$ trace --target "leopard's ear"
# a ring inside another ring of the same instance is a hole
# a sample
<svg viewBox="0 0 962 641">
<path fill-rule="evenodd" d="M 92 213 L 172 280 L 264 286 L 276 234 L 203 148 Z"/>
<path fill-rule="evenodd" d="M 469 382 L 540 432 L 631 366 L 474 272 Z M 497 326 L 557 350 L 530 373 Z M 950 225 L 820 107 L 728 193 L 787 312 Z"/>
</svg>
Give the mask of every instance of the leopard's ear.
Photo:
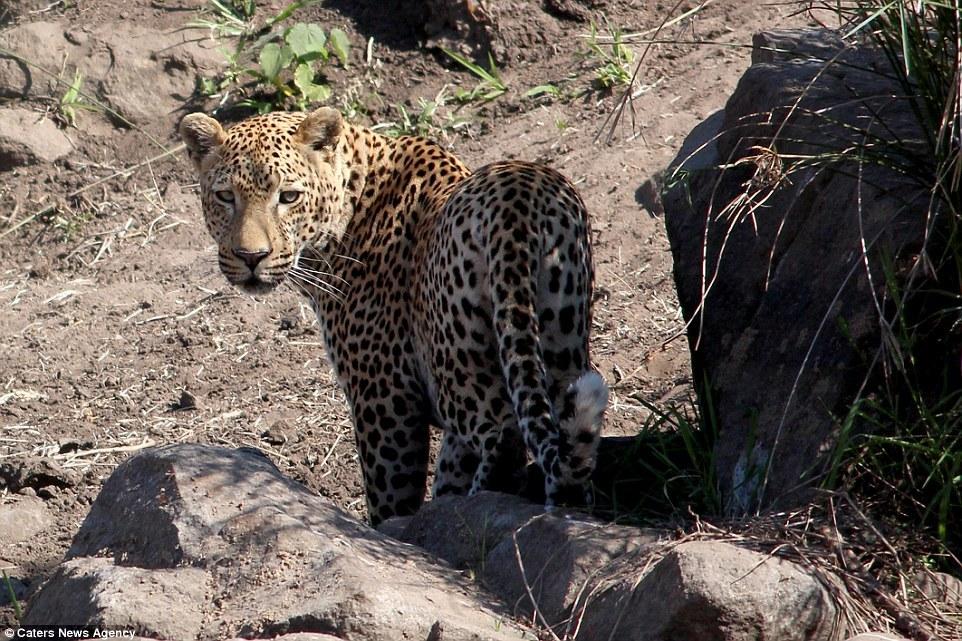
<svg viewBox="0 0 962 641">
<path fill-rule="evenodd" d="M 307 146 L 316 151 L 333 149 L 340 137 L 343 127 L 343 118 L 337 110 L 327 107 L 322 107 L 307 115 L 298 127 L 294 137 L 296 141 Z"/>
<path fill-rule="evenodd" d="M 188 155 L 195 166 L 199 171 L 202 160 L 216 147 L 225 141 L 226 135 L 219 122 L 203 113 L 193 113 L 184 117 L 179 126 L 179 133 L 187 147 Z"/>
</svg>

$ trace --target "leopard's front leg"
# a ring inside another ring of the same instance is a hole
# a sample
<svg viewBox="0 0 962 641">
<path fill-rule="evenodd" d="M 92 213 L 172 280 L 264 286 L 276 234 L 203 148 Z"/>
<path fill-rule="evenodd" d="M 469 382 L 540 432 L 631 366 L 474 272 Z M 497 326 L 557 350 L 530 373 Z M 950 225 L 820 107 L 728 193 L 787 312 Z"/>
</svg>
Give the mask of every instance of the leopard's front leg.
<svg viewBox="0 0 962 641">
<path fill-rule="evenodd" d="M 393 516 L 414 514 L 424 501 L 429 457 L 429 418 L 425 412 L 423 399 L 416 391 L 391 390 L 386 394 L 371 393 L 372 388 L 377 393 L 377 382 L 347 391 L 351 402 L 358 454 L 365 487 L 369 520 L 373 526 Z"/>
</svg>

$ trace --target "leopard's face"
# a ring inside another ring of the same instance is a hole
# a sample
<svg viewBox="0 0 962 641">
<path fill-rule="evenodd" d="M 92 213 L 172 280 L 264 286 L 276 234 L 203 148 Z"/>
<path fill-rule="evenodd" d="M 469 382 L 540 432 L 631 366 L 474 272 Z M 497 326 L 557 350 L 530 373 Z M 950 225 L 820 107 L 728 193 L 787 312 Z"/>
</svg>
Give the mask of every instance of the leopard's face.
<svg viewBox="0 0 962 641">
<path fill-rule="evenodd" d="M 344 214 L 336 174 L 334 152 L 341 125 L 340 116 L 332 110 L 320 110 L 311 114 L 277 113 L 246 120 L 225 132 L 216 121 L 202 114 L 188 115 L 181 124 L 181 133 L 199 173 L 203 211 L 207 229 L 217 244 L 219 268 L 231 283 L 250 293 L 263 293 L 271 290 L 298 271 L 304 271 L 300 279 L 310 279 L 308 268 L 298 264 L 301 253 L 307 246 L 320 247 L 336 237 Z"/>
</svg>

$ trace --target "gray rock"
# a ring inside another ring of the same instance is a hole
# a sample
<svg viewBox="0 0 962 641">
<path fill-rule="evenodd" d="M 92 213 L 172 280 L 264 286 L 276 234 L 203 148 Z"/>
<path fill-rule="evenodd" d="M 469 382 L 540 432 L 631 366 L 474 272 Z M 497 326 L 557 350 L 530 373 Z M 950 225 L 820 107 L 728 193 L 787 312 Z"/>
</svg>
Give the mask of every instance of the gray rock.
<svg viewBox="0 0 962 641">
<path fill-rule="evenodd" d="M 3 31 L 3 47 L 15 55 L 0 54 L 0 96 L 9 98 L 48 95 L 57 95 L 57 84 L 54 78 L 65 57 L 74 63 L 84 59 L 77 56 L 64 37 L 64 27 L 56 22 L 39 21 L 20 24 Z M 43 69 L 49 71 L 53 77 L 38 70 Z"/>
<path fill-rule="evenodd" d="M 658 547 L 657 542 L 665 537 L 665 532 L 600 523 L 582 518 L 550 514 L 533 518 L 514 534 L 503 538 L 485 558 L 482 577 L 485 585 L 508 603 L 513 603 L 523 612 L 530 615 L 537 608 L 543 623 L 563 627 L 573 609 L 584 605 L 583 597 L 606 579 L 615 561 L 626 557 L 641 558 Z"/>
<path fill-rule="evenodd" d="M 20 568 L 15 568 L 7 567 L 6 571 L 7 575 L 6 579 L 0 583 L 0 606 L 6 606 L 10 605 L 15 601 L 20 602 L 24 600 L 29 592 L 29 585 L 15 576 L 20 573 Z M 3 559 L 0 559 L 0 563 L 3 563 Z"/>
<path fill-rule="evenodd" d="M 845 641 L 909 641 L 909 640 L 899 636 L 886 633 L 876 633 L 863 633 L 849 638 Z"/>
<path fill-rule="evenodd" d="M 945 609 L 956 611 L 962 610 L 962 580 L 946 573 L 939 572 L 925 571 L 916 576 L 914 587 L 927 597 L 944 605 Z"/>
<path fill-rule="evenodd" d="M 60 565 L 38 595 L 31 601 L 23 623 L 27 625 L 52 624 L 87 625 L 135 630 L 146 636 L 167 639 L 199 639 L 204 626 L 204 609 L 207 600 L 208 576 L 203 569 L 186 567 L 149 570 L 137 567 L 116 565 L 108 559 L 87 557 L 70 560 Z"/>
<path fill-rule="evenodd" d="M 193 445 L 176 445 L 149 450 L 126 461 L 110 476 L 74 540 L 65 561 L 31 602 L 24 622 L 120 625 L 135 622 L 139 629 L 182 640 L 277 635 L 296 632 L 330 634 L 347 639 L 424 639 L 439 621 L 446 640 L 523 639 L 523 633 L 506 620 L 505 609 L 457 573 L 421 551 L 372 530 L 282 475 L 260 452 Z M 177 590 L 163 592 L 168 578 L 178 584 Z M 185 626 L 175 635 L 163 631 L 174 625 Z M 190 612 L 205 613 L 196 623 Z M 162 591 L 168 600 L 151 598 Z"/>
<path fill-rule="evenodd" d="M 22 166 L 43 163 L 49 163 L 68 155 L 72 150 L 72 146 L 68 138 L 52 121 L 41 114 L 27 109 L 13 107 L 0 110 L 0 171 L 6 171 Z"/>
<path fill-rule="evenodd" d="M 532 504 L 518 497 L 494 492 L 482 492 L 473 497 L 447 496 L 431 501 L 407 521 L 405 529 L 395 535 L 401 540 L 415 544 L 459 568 L 469 569 L 479 574 L 486 587 L 507 603 L 515 604 L 519 612 L 528 616 L 533 610 L 527 591 L 530 587 L 545 620 L 552 625 L 565 619 L 584 581 L 624 554 L 646 548 L 664 536 L 664 532 L 600 523 L 580 515 L 561 512 L 546 514 L 542 506 Z"/>
<path fill-rule="evenodd" d="M 121 124 L 126 121 L 141 125 L 170 120 L 192 93 L 197 74 L 212 75 L 226 64 L 223 56 L 204 30 L 179 29 L 165 32 L 147 28 L 131 22 L 114 23 L 81 30 L 56 22 L 32 22 L 17 25 L 4 32 L 4 47 L 14 55 L 0 55 L 0 97 L 29 98 L 63 94 L 67 86 L 55 79 L 64 60 L 68 60 L 64 81 L 71 82 L 76 68 L 83 76 L 82 90 L 87 102 L 96 101 L 119 113 L 123 121 L 111 116 Z M 155 82 L 145 83 L 143 78 L 156 78 Z"/>
<path fill-rule="evenodd" d="M 818 580 L 790 562 L 720 542 L 674 543 L 670 532 L 600 523 L 580 514 L 559 512 L 544 513 L 542 508 L 508 495 L 481 493 L 473 497 L 446 497 L 430 502 L 406 522 L 399 536 L 478 574 L 487 588 L 516 608 L 518 614 L 552 628 L 558 638 L 586 640 L 607 639 L 654 641 L 664 639 L 713 639 L 721 641 L 746 641 L 760 639 L 835 641 L 845 632 L 836 627 L 837 609 Z"/>
<path fill-rule="evenodd" d="M 922 237 L 927 192 L 904 175 L 874 163 L 811 167 L 783 176 L 784 157 L 822 154 L 861 142 L 860 130 L 870 126 L 880 137 L 897 136 L 911 146 L 921 139 L 905 104 L 886 98 L 902 91 L 873 69 L 888 63 L 871 50 L 847 50 L 840 64 L 826 67 L 825 61 L 839 52 L 840 40 L 828 31 L 791 31 L 756 35 L 753 61 L 722 113 L 695 130 L 666 174 L 665 219 L 674 259 L 675 279 L 688 327 L 695 381 L 709 381 L 719 433 L 714 460 L 729 512 L 742 513 L 761 506 L 790 504 L 806 496 L 806 488 L 819 479 L 831 455 L 837 416 L 844 413 L 860 386 L 865 368 L 860 351 L 879 345 L 879 327 L 874 296 L 884 283 L 881 256 L 894 254 Z M 751 212 L 723 209 L 748 193 L 765 204 Z M 875 279 L 870 285 L 862 259 L 863 239 Z M 874 119 L 879 112 L 886 115 L 886 129 Z"/>
<path fill-rule="evenodd" d="M 600 588 L 588 593 L 575 611 L 575 622 L 581 611 L 579 639 L 603 639 L 610 638 L 652 641 L 667 639 L 714 639 L 728 641 L 752 641 L 766 639 L 785 641 L 833 641 L 845 633 L 838 628 L 838 611 L 819 581 L 790 562 L 715 541 L 683 543 L 673 548 L 648 571 L 635 561 L 625 563 L 599 583 Z"/>
<path fill-rule="evenodd" d="M 15 501 L 0 505 L 0 545 L 10 545 L 31 539 L 52 525 L 52 519 L 43 500 L 28 496 L 20 496 Z"/>
<path fill-rule="evenodd" d="M 419 546 L 460 569 L 478 569 L 484 564 L 486 555 L 504 538 L 523 526 L 531 519 L 544 513 L 544 506 L 534 505 L 519 497 L 495 492 L 481 492 L 473 497 L 448 495 L 428 502 L 412 517 L 403 517 L 403 530 L 390 522 L 380 528 L 393 534 L 399 540 Z"/>
</svg>

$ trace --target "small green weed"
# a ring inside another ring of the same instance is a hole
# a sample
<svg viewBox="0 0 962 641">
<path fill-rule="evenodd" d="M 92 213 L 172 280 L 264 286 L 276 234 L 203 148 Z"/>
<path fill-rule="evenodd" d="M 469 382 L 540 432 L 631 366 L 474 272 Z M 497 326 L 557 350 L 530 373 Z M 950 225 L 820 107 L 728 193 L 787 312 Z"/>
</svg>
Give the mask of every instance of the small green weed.
<svg viewBox="0 0 962 641">
<path fill-rule="evenodd" d="M 58 107 L 59 115 L 63 123 L 67 126 L 76 126 L 76 118 L 78 110 L 94 111 L 100 111 L 99 107 L 87 101 L 83 96 L 82 85 L 83 87 L 83 75 L 79 70 L 75 70 L 73 79 L 60 99 Z"/>
<path fill-rule="evenodd" d="M 70 208 L 52 207 L 44 210 L 37 220 L 50 230 L 54 230 L 60 242 L 70 242 L 78 238 L 90 221 L 97 217 L 98 212 L 92 209 L 76 210 Z"/>
<path fill-rule="evenodd" d="M 597 89 L 609 90 L 619 87 L 626 87 L 631 84 L 633 75 L 632 66 L 635 59 L 635 52 L 623 42 L 623 34 L 620 29 L 608 25 L 607 29 L 609 36 L 610 42 L 601 42 L 597 25 L 592 21 L 587 37 L 587 50 L 582 54 L 596 65 L 594 83 Z"/>
<path fill-rule="evenodd" d="M 431 101 L 418 97 L 418 111 L 414 112 L 400 104 L 393 106 L 398 116 L 396 120 L 375 125 L 372 129 L 382 131 L 386 134 L 393 137 L 406 136 L 419 136 L 435 138 L 444 136 L 451 132 L 466 128 L 471 123 L 465 118 L 457 117 L 449 112 L 442 113 L 447 105 L 446 86 Z"/>
<path fill-rule="evenodd" d="M 573 82 L 578 79 L 578 74 L 574 72 L 554 82 L 546 83 L 534 86 L 526 91 L 521 95 L 522 99 L 533 100 L 541 99 L 554 100 L 565 102 L 573 100 L 586 93 L 587 89 L 575 89 Z"/>
<path fill-rule="evenodd" d="M 23 614 L 21 606 L 17 597 L 11 580 L 4 569 L 2 573 L 5 586 L 11 603 L 14 610 L 14 615 L 17 621 L 22 620 Z"/>
<path fill-rule="evenodd" d="M 232 0 L 225 2 L 218 0 L 209 0 L 210 10 L 213 17 L 209 19 L 199 19 L 191 22 L 188 26 L 209 29 L 219 37 L 239 37 L 249 32 L 256 7 L 255 0 Z"/>
<path fill-rule="evenodd" d="M 541 84 L 543 85 L 538 85 L 528 90 L 522 94 L 522 98 L 535 98 L 545 96 L 556 98 L 561 98 L 563 95 L 561 88 L 553 84 Z"/>
<path fill-rule="evenodd" d="M 717 437 L 717 426 L 709 401 L 703 401 L 702 411 L 693 400 L 662 408 L 641 400 L 650 413 L 633 442 L 633 447 L 627 449 L 618 461 L 614 461 L 603 476 L 614 480 L 610 488 L 596 485 L 597 505 L 603 510 L 610 508 L 614 518 L 645 521 L 652 519 L 663 520 L 669 516 L 687 518 L 690 512 L 713 515 L 721 514 L 722 500 L 714 467 L 714 450 Z"/>
<path fill-rule="evenodd" d="M 296 11 L 319 2 L 321 0 L 292 0 L 281 11 L 267 18 L 263 25 L 257 25 L 254 19 L 257 6 L 256 0 L 209 0 L 208 13 L 213 17 L 197 19 L 188 23 L 188 27 L 209 29 L 215 38 L 230 37 L 245 41 L 253 37 L 268 34 L 275 25 L 291 17 Z"/>
<path fill-rule="evenodd" d="M 484 68 L 463 56 L 447 49 L 442 49 L 446 55 L 461 65 L 479 79 L 479 83 L 471 90 L 457 89 L 454 95 L 455 100 L 461 103 L 468 103 L 477 101 L 488 102 L 508 92 L 508 87 L 502 79 L 492 56 L 488 53 L 488 69 Z"/>
</svg>

